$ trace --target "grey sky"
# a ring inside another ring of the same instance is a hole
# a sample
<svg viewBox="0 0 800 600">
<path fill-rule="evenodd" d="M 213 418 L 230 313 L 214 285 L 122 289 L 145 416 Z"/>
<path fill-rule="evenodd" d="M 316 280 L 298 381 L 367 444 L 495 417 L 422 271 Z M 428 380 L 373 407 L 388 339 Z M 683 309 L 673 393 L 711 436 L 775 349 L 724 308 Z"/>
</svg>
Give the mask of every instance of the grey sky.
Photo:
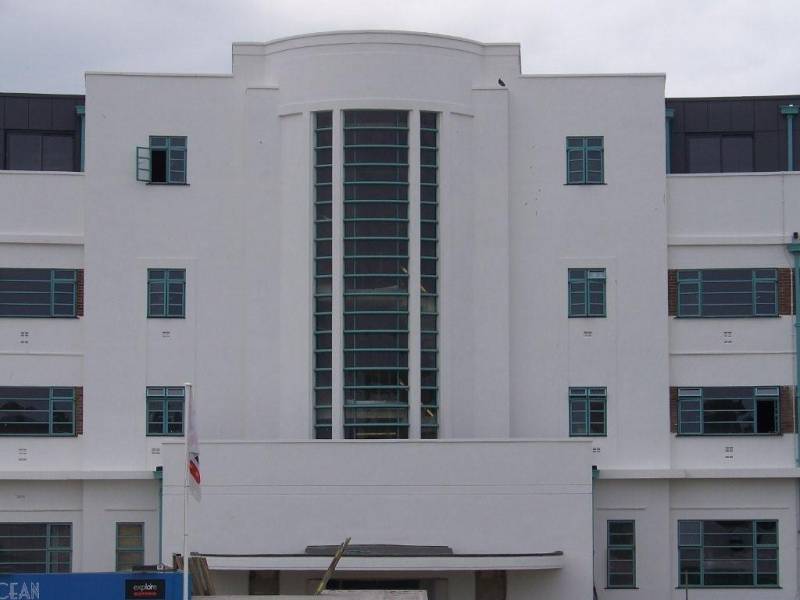
<svg viewBox="0 0 800 600">
<path fill-rule="evenodd" d="M 230 44 L 234 41 L 263 41 L 295 34 L 341 29 L 406 29 L 462 36 L 485 42 L 519 42 L 522 46 L 523 73 L 635 72 L 667 72 L 667 95 L 682 96 L 800 94 L 800 7 L 795 0 L 443 0 L 115 0 L 0 0 L 0 92 L 82 93 L 84 70 L 199 72 L 230 72 Z"/>
</svg>

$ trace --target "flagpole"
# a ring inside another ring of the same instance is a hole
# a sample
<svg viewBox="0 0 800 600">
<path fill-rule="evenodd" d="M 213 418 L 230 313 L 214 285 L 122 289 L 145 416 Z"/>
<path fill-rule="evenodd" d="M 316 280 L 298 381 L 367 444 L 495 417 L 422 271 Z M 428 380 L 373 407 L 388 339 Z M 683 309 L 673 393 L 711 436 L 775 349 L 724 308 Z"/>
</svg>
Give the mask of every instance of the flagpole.
<svg viewBox="0 0 800 600">
<path fill-rule="evenodd" d="M 185 456 L 183 468 L 184 477 L 183 492 L 183 575 L 182 596 L 183 600 L 189 600 L 189 564 L 187 519 L 188 515 L 189 459 L 188 418 L 190 406 L 189 406 L 192 401 L 192 383 L 185 383 L 186 393 L 186 403 L 184 409 L 184 428 L 185 450 Z"/>
</svg>

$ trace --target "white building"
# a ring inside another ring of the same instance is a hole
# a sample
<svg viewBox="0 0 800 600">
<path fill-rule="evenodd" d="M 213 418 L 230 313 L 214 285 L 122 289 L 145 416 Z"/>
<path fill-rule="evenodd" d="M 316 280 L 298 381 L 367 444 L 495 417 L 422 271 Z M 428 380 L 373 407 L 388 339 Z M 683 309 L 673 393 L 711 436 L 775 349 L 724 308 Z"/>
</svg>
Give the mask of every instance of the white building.
<svg viewBox="0 0 800 600">
<path fill-rule="evenodd" d="M 691 598 L 795 598 L 798 592 L 798 468 L 793 395 L 796 380 L 789 242 L 800 225 L 800 174 L 782 171 L 800 140 L 791 127 L 794 103 L 777 100 L 770 130 L 756 100 L 679 102 L 665 114 L 664 74 L 521 75 L 519 47 L 416 33 L 342 32 L 234 45 L 232 75 L 87 73 L 85 106 L 76 117 L 51 97 L 0 99 L 7 139 L 0 186 L 0 571 L 49 570 L 98 571 L 170 561 L 182 549 L 183 382 L 193 381 L 201 442 L 203 500 L 190 502 L 190 549 L 207 555 L 219 592 L 301 594 L 313 588 L 330 559 L 330 547 L 350 536 L 356 548 L 341 561 L 335 586 L 426 589 L 435 600 L 593 598 L 683 598 L 682 579 L 689 580 Z M 665 125 L 681 170 L 738 172 L 665 175 Z M 85 164 L 82 172 L 29 171 L 52 164 Z M 85 133 L 59 142 L 46 132 L 84 126 Z M 765 173 L 766 155 L 785 165 Z"/>
</svg>

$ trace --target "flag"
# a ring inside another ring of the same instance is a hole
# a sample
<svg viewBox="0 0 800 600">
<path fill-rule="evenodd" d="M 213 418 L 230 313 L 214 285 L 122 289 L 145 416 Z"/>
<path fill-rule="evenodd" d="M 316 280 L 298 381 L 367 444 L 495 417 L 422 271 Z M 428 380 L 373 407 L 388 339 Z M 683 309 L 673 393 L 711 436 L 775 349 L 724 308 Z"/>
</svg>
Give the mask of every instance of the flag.
<svg viewBox="0 0 800 600">
<path fill-rule="evenodd" d="M 186 441 L 187 447 L 186 453 L 188 473 L 189 486 L 193 495 L 196 499 L 200 500 L 200 491 L 201 477 L 199 457 L 199 445 L 198 440 L 196 416 L 192 394 L 192 386 L 187 384 L 187 437 Z"/>
</svg>

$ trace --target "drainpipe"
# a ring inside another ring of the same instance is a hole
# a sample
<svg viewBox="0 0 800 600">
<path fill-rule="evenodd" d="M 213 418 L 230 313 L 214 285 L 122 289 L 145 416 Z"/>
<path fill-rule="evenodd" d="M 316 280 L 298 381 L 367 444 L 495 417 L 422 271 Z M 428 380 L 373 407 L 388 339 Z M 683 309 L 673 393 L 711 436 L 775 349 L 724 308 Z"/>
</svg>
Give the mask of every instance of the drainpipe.
<svg viewBox="0 0 800 600">
<path fill-rule="evenodd" d="M 158 565 L 163 564 L 162 557 L 163 533 L 163 467 L 158 465 L 153 472 L 154 477 L 158 482 Z"/>
<path fill-rule="evenodd" d="M 800 410 L 798 410 L 798 402 L 800 398 L 797 391 L 800 391 L 800 238 L 797 231 L 793 233 L 793 241 L 787 245 L 787 249 L 794 256 L 794 267 L 793 271 L 794 289 L 795 339 L 795 423 L 796 445 L 795 457 L 797 466 L 800 466 Z"/>
</svg>

